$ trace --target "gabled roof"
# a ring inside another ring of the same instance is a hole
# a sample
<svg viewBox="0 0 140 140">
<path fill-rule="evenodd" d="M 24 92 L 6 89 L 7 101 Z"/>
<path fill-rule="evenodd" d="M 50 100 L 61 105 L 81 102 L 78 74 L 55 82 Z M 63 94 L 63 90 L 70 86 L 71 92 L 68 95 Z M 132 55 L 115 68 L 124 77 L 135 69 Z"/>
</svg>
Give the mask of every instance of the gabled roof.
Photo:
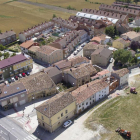
<svg viewBox="0 0 140 140">
<path fill-rule="evenodd" d="M 60 70 L 63 69 L 71 67 L 71 61 L 67 60 L 62 60 L 56 63 L 53 64 L 58 67 Z"/>
<path fill-rule="evenodd" d="M 100 48 L 96 50 L 90 55 L 100 55 L 106 57 L 104 58 L 108 58 L 112 53 L 112 51 L 107 48 Z"/>
<path fill-rule="evenodd" d="M 20 47 L 22 47 L 28 49 L 35 43 L 31 40 L 29 40 L 25 42 L 20 45 Z"/>
<path fill-rule="evenodd" d="M 50 76 L 48 77 L 54 77 L 52 76 L 58 75 L 62 73 L 57 67 L 47 67 L 49 68 L 45 68 L 44 71 L 46 73 Z"/>
<path fill-rule="evenodd" d="M 81 86 L 75 90 L 71 92 L 72 96 L 75 97 L 77 105 L 78 104 L 79 104 L 83 102 L 87 99 L 89 98 L 96 93 L 109 86 L 107 82 L 102 79 L 100 80 L 96 80 L 82 86 Z"/>
<path fill-rule="evenodd" d="M 120 77 L 122 77 L 130 72 L 129 71 L 127 68 L 125 68 L 111 72 L 116 74 Z"/>
<path fill-rule="evenodd" d="M 11 31 L 7 31 L 3 33 L 0 33 L 0 39 L 4 39 L 13 35 L 17 35 L 16 34 L 12 29 Z"/>
<path fill-rule="evenodd" d="M 16 83 L 6 84 L 8 85 L 2 84 L 0 84 L 0 89 L 2 93 L 0 95 L 0 99 L 3 98 L 7 97 L 11 95 L 20 93 L 21 92 L 26 92 L 26 90 L 24 86 L 21 82 L 14 82 Z"/>
<path fill-rule="evenodd" d="M 42 114 L 50 118 L 51 117 L 55 115 L 56 114 L 61 111 L 75 101 L 75 99 L 70 93 L 62 92 L 58 94 L 51 98 L 47 101 L 37 107 L 36 106 L 36 110 L 40 112 Z"/>
<path fill-rule="evenodd" d="M 5 59 L 1 61 L 0 62 L 0 67 L 1 69 L 5 67 L 7 67 L 14 64 L 27 60 L 27 59 L 23 54 L 19 54 L 21 55 L 18 55 Z"/>
</svg>

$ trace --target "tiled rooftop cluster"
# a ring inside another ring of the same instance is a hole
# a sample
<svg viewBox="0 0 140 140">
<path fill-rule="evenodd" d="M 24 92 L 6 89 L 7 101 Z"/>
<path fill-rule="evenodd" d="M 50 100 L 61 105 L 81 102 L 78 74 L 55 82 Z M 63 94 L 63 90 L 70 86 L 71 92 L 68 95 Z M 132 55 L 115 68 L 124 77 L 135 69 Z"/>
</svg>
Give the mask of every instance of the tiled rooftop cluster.
<svg viewBox="0 0 140 140">
<path fill-rule="evenodd" d="M 99 8 L 101 10 L 109 10 L 109 11 L 122 13 L 135 15 L 139 15 L 140 13 L 140 11 L 138 10 L 121 7 L 108 5 L 102 4 L 101 4 Z"/>
<path fill-rule="evenodd" d="M 93 19 L 84 18 L 84 17 L 70 16 L 69 19 L 70 20 L 74 22 L 77 22 L 79 24 L 83 24 L 90 27 L 95 26 L 93 27 L 98 29 L 112 24 L 112 22 L 106 19 L 105 21 L 105 19 L 99 20 L 98 21 Z"/>
<path fill-rule="evenodd" d="M 28 95 L 29 94 L 35 92 L 47 89 L 55 87 L 55 85 L 51 78 L 49 78 L 49 77 L 46 73 L 42 72 L 37 72 L 39 73 L 36 73 L 25 78 L 21 79 L 20 78 L 20 83 L 21 81 L 27 90 Z"/>
<path fill-rule="evenodd" d="M 64 92 L 62 92 L 58 94 L 53 97 L 46 102 L 45 102 L 36 108 L 36 110 L 40 112 L 45 115 L 45 116 L 50 117 L 54 115 L 69 105 L 76 100 L 75 99 L 71 94 Z"/>
<path fill-rule="evenodd" d="M 75 68 L 68 69 L 63 72 L 65 73 L 69 73 L 70 74 L 77 79 L 81 78 L 82 77 L 90 75 L 90 76 L 96 74 L 97 72 L 95 68 L 90 64 L 81 64 L 79 67 Z"/>
<path fill-rule="evenodd" d="M 46 20 L 43 24 L 43 22 L 40 24 L 39 24 L 27 29 L 28 30 L 25 30 L 22 32 L 18 34 L 24 34 L 26 37 L 34 35 L 34 34 L 39 32 L 39 33 L 46 30 L 47 29 L 55 25 L 54 24 L 53 22 L 46 22 Z"/>
<path fill-rule="evenodd" d="M 67 28 L 71 30 L 76 30 L 78 28 L 78 24 L 76 23 L 74 23 L 69 20 L 63 20 L 63 19 L 59 17 L 59 18 L 56 17 L 52 19 L 52 21 L 58 24 L 62 27 Z"/>
<path fill-rule="evenodd" d="M 108 86 L 108 83 L 105 81 L 101 79 L 102 80 L 96 80 L 89 83 L 85 85 L 81 86 L 75 90 L 70 93 L 76 98 L 76 102 L 79 104 L 81 103 L 90 97 L 94 94 L 98 92 L 99 91 L 100 91 Z"/>
<path fill-rule="evenodd" d="M 89 49 L 90 50 L 91 49 L 95 49 L 95 50 L 100 48 L 104 48 L 108 46 L 104 45 L 103 45 L 92 42 L 90 42 L 84 46 L 84 50 Z"/>
<path fill-rule="evenodd" d="M 122 77 L 128 73 L 129 73 L 129 70 L 126 68 L 125 68 L 111 72 L 116 74 L 120 77 Z"/>
</svg>

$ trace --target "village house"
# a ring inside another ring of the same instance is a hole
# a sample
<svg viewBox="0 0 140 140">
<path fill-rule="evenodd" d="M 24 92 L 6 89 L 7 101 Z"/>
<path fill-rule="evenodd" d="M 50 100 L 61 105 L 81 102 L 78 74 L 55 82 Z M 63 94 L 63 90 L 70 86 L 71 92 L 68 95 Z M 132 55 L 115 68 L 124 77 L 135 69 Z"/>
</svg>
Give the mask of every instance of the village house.
<svg viewBox="0 0 140 140">
<path fill-rule="evenodd" d="M 125 39 L 126 40 L 135 41 L 139 41 L 140 39 L 140 33 L 138 33 L 134 31 L 129 31 L 129 32 L 122 34 L 121 33 L 121 38 Z"/>
<path fill-rule="evenodd" d="M 126 6 L 130 9 L 133 9 L 140 10 L 140 5 L 131 3 L 121 2 L 115 2 L 111 5 L 116 6 L 120 6 L 118 7 Z"/>
<path fill-rule="evenodd" d="M 75 99 L 70 93 L 62 92 L 58 94 L 51 98 L 47 101 L 40 105 L 41 106 L 36 107 L 37 117 L 39 125 L 40 126 L 46 130 L 52 133 L 53 132 L 58 128 L 66 121 L 70 119 L 75 115 L 76 107 Z"/>
<path fill-rule="evenodd" d="M 69 83 L 73 86 L 79 86 L 84 84 L 90 82 L 91 78 L 89 78 L 97 73 L 97 72 L 95 68 L 90 64 L 86 63 L 88 64 L 84 63 L 86 64 L 81 64 L 81 65 L 74 68 L 71 68 L 63 71 L 62 76 L 63 81 L 67 83 Z"/>
<path fill-rule="evenodd" d="M 129 84 L 128 83 L 129 74 L 129 70 L 126 68 L 124 68 L 122 69 L 111 72 L 112 73 L 110 74 L 119 80 L 119 85 L 122 86 Z"/>
<path fill-rule="evenodd" d="M 5 85 L 4 83 L 0 84 L 0 109 L 5 110 L 12 109 L 10 108 L 17 107 L 26 103 L 27 101 L 27 93 L 26 89 L 22 83 L 20 82 L 16 82 L 14 83 Z"/>
<path fill-rule="evenodd" d="M 33 66 L 33 60 L 28 56 L 23 54 L 19 54 L 21 55 L 17 55 L 6 59 L 0 61 L 0 73 L 1 71 L 4 78 L 5 79 L 13 76 L 23 72 L 30 71 L 32 70 Z"/>
<path fill-rule="evenodd" d="M 91 54 L 91 60 L 92 64 L 102 66 L 107 66 L 112 56 L 112 51 L 107 48 L 100 48 L 96 50 Z"/>
<path fill-rule="evenodd" d="M 22 53 L 24 53 L 28 54 L 28 50 L 33 46 L 39 46 L 39 43 L 32 41 L 34 40 L 29 40 L 27 41 L 26 41 L 20 45 L 20 46 Z"/>
<path fill-rule="evenodd" d="M 4 46 L 16 41 L 16 34 L 12 29 L 11 31 L 7 31 L 3 33 L 0 33 L 0 44 L 2 44 Z"/>
<path fill-rule="evenodd" d="M 67 35 L 66 33 L 64 37 L 59 39 L 49 45 L 55 47 L 59 49 L 62 49 L 63 51 L 64 58 L 68 57 L 75 49 L 76 45 L 80 44 L 87 40 L 88 39 L 88 35 L 86 31 L 82 30 L 76 31 L 77 30 L 73 30 L 73 31 L 67 33 Z"/>
<path fill-rule="evenodd" d="M 117 38 L 119 39 L 114 40 L 112 44 L 113 47 L 117 49 L 124 49 L 130 46 L 131 42 L 130 40 L 126 40 L 122 38 Z"/>
<path fill-rule="evenodd" d="M 108 36 L 104 34 L 96 36 L 91 39 L 91 42 L 93 42 L 103 45 L 105 45 L 110 42 L 111 44 L 112 40 L 111 37 Z"/>
<path fill-rule="evenodd" d="M 101 4 L 99 8 L 100 10 L 109 11 L 107 12 L 121 13 L 129 16 L 130 17 L 135 17 L 139 15 L 140 15 L 140 11 L 135 9 L 131 9 L 123 7 L 116 6 L 110 5 Z"/>
<path fill-rule="evenodd" d="M 128 15 L 117 13 L 109 12 L 101 10 L 89 9 L 82 9 L 82 10 L 81 12 L 77 12 L 76 16 L 80 17 L 84 17 L 90 19 L 94 19 L 95 21 L 98 20 L 108 20 L 112 22 L 114 24 L 115 24 L 120 21 L 123 23 L 127 23 L 128 21 Z"/>
<path fill-rule="evenodd" d="M 104 97 L 109 94 L 109 84 L 104 80 L 97 80 L 93 81 L 87 84 L 83 85 L 79 87 L 75 90 L 71 92 L 71 94 L 76 100 L 76 114 L 78 114 L 82 112 L 83 111 L 97 102 Z"/>
<path fill-rule="evenodd" d="M 37 56 L 36 57 L 36 53 L 40 48 L 40 46 L 38 45 L 36 46 L 31 46 L 28 50 L 28 56 L 29 54 L 32 58 L 36 58 Z"/>
<path fill-rule="evenodd" d="M 103 70 L 97 73 L 95 76 L 91 77 L 92 80 L 101 79 L 105 78 L 106 77 L 110 77 L 111 76 L 111 72 L 110 72 L 106 69 L 104 70 Z"/>
<path fill-rule="evenodd" d="M 57 93 L 56 86 L 52 79 L 49 77 L 47 73 L 43 72 L 40 72 L 33 74 L 25 78 L 19 79 L 19 80 L 25 87 L 27 91 L 28 101 L 29 102 L 35 99 L 36 99 L 47 96 L 52 95 L 56 93 Z"/>
<path fill-rule="evenodd" d="M 61 60 L 63 60 L 63 50 L 62 49 L 58 49 L 54 47 L 50 46 L 42 46 L 35 52 L 36 56 L 36 59 L 40 60 L 47 63 L 52 64 Z"/>
<path fill-rule="evenodd" d="M 59 18 L 56 17 L 52 19 L 52 22 L 54 22 L 54 25 L 58 27 L 59 27 L 62 32 L 67 32 L 75 30 L 77 30 L 78 26 L 78 24 L 70 21 L 71 20 L 63 20 L 63 19 L 59 17 Z"/>
<path fill-rule="evenodd" d="M 49 67 L 44 69 L 44 72 L 48 74 L 49 77 L 53 80 L 55 84 L 61 83 L 62 81 L 62 71 L 58 69 L 58 68 L 54 66 L 55 67 Z"/>
<path fill-rule="evenodd" d="M 108 47 L 109 46 L 99 44 L 95 42 L 90 42 L 84 46 L 83 51 L 83 56 L 89 58 L 90 60 L 91 56 L 91 55 L 96 49 Z"/>
<path fill-rule="evenodd" d="M 46 20 L 43 24 L 43 22 L 40 24 L 36 25 L 33 27 L 26 29 L 28 30 L 24 30 L 24 31 L 19 33 L 19 38 L 20 42 L 26 42 L 24 41 L 29 40 L 33 38 L 38 36 L 43 33 L 49 33 L 52 29 L 54 27 L 54 23 L 52 22 L 46 22 Z"/>
</svg>

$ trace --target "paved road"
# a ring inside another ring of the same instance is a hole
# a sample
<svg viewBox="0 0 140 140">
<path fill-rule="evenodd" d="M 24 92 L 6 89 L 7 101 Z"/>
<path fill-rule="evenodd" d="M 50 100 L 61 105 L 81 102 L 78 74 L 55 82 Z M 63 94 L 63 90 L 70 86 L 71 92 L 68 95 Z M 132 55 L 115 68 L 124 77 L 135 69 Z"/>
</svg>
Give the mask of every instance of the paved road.
<svg viewBox="0 0 140 140">
<path fill-rule="evenodd" d="M 67 13 L 75 14 L 78 12 L 74 10 L 70 10 L 60 7 L 50 5 L 38 3 L 40 1 L 38 0 L 38 2 L 37 3 L 23 0 L 18 0 L 18 2 L 24 3 L 37 6 L 44 8 L 51 9 L 52 10 L 59 11 Z"/>
<path fill-rule="evenodd" d="M 135 75 L 140 74 L 140 68 L 138 67 L 133 69 L 130 71 L 129 77 L 131 77 Z"/>
<path fill-rule="evenodd" d="M 10 140 L 16 140 L 16 139 L 21 140 L 36 140 L 38 139 L 34 136 L 30 134 L 25 131 L 20 127 L 8 118 L 7 117 L 3 117 L 0 113 L 0 130 L 2 129 L 1 133 L 0 134 L 3 138 L 3 139 L 0 137 L 0 140 L 8 140 L 10 139 L 7 139 L 10 137 L 11 139 Z"/>
</svg>

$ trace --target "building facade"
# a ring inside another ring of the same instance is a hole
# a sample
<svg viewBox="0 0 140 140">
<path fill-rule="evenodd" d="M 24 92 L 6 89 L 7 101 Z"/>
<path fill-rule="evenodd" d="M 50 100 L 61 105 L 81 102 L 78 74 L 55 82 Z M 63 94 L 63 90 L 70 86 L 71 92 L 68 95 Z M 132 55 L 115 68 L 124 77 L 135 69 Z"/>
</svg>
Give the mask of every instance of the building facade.
<svg viewBox="0 0 140 140">
<path fill-rule="evenodd" d="M 0 62 L 0 71 L 3 72 L 2 74 L 4 78 L 8 78 L 16 75 L 23 72 L 30 71 L 32 70 L 33 66 L 33 60 L 28 56 L 23 54 L 19 54 L 21 55 L 18 55 L 5 59 L 1 61 Z"/>
<path fill-rule="evenodd" d="M 69 93 L 67 93 L 61 92 L 53 97 L 48 101 L 44 103 L 37 107 L 36 106 L 37 117 L 39 124 L 42 127 L 46 130 L 52 133 L 53 132 L 58 128 L 66 121 L 70 119 L 75 115 L 76 105 L 74 97 Z"/>
<path fill-rule="evenodd" d="M 11 31 L 7 31 L 4 33 L 0 33 L 0 44 L 2 44 L 4 46 L 16 41 L 16 34 L 12 29 Z"/>
</svg>

